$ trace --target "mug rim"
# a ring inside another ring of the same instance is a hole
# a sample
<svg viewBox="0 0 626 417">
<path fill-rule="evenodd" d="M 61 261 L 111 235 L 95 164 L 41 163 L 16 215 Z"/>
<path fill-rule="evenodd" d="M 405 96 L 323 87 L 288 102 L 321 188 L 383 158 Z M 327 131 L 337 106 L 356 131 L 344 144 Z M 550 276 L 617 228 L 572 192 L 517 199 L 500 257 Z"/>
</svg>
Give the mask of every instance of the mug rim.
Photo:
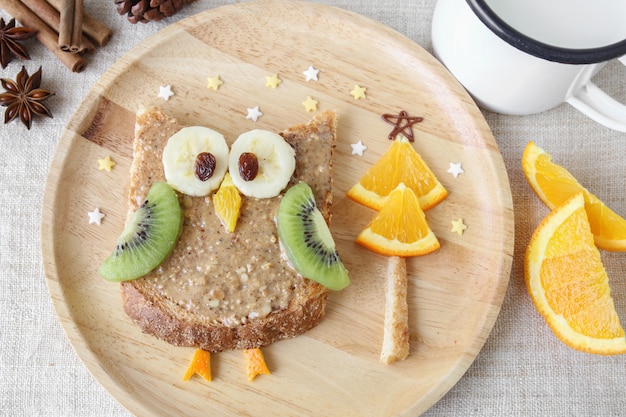
<svg viewBox="0 0 626 417">
<path fill-rule="evenodd" d="M 603 62 L 626 55 L 626 39 L 605 46 L 594 48 L 567 48 L 555 46 L 538 41 L 520 32 L 509 25 L 502 19 L 486 4 L 485 0 L 466 0 L 467 3 L 478 18 L 496 35 L 509 44 L 526 53 L 545 60 L 567 64 L 591 64 Z"/>
</svg>

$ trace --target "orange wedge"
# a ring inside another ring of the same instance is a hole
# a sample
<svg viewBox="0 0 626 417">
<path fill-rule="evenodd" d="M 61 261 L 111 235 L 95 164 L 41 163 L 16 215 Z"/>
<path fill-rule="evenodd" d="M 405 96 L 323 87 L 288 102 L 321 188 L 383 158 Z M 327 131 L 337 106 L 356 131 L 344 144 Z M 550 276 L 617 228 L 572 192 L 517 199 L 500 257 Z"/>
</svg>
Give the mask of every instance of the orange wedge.
<svg viewBox="0 0 626 417">
<path fill-rule="evenodd" d="M 430 228 L 416 196 L 412 189 L 401 183 L 390 194 L 387 201 L 367 227 L 356 237 L 356 242 L 373 251 L 382 255 L 406 257 L 427 254 L 434 251 L 440 247 L 438 240 Z"/>
<path fill-rule="evenodd" d="M 213 201 L 216 214 L 220 219 L 225 228 L 229 233 L 234 231 L 239 215 L 242 199 L 237 188 L 235 186 L 229 173 L 227 172 L 218 190 L 213 197 Z"/>
<path fill-rule="evenodd" d="M 401 182 L 408 186 L 418 196 L 421 209 L 426 210 L 433 207 L 446 198 L 448 192 L 438 180 L 433 173 L 413 147 L 407 138 L 399 135 L 386 152 L 381 157 L 347 193 L 348 197 L 359 203 L 376 210 L 380 210 L 389 198 L 390 194 Z"/>
<path fill-rule="evenodd" d="M 529 142 L 525 149 L 522 159 L 522 165 L 523 171 L 530 185 L 539 198 L 551 209 L 553 209 L 578 192 L 583 192 L 586 210 L 596 246 L 605 250 L 618 251 L 626 251 L 626 220 L 611 210 L 600 200 L 586 189 L 575 179 L 573 175 L 564 168 L 552 162 L 551 156 L 532 142 Z"/>
<path fill-rule="evenodd" d="M 528 290 L 533 303 L 554 333 L 562 342 L 576 350 L 603 355 L 621 354 L 626 353 L 626 338 L 610 294 L 609 280 L 601 260 L 600 254 L 595 245 L 584 206 L 584 195 L 581 191 L 553 210 L 542 222 L 532 236 L 525 257 L 525 277 Z"/>
</svg>

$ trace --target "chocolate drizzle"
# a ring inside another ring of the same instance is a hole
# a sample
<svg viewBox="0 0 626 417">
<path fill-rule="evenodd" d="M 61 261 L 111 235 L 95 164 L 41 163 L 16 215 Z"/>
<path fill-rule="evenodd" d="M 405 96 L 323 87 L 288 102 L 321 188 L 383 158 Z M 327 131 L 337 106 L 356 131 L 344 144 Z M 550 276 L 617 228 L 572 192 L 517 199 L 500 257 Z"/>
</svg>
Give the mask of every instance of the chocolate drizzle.
<svg viewBox="0 0 626 417">
<path fill-rule="evenodd" d="M 423 121 L 423 117 L 410 117 L 407 112 L 403 110 L 398 115 L 386 114 L 382 114 L 382 119 L 394 127 L 392 131 L 388 136 L 388 140 L 394 140 L 398 134 L 403 134 L 410 142 L 414 142 L 414 136 L 412 126 L 417 123 Z"/>
</svg>

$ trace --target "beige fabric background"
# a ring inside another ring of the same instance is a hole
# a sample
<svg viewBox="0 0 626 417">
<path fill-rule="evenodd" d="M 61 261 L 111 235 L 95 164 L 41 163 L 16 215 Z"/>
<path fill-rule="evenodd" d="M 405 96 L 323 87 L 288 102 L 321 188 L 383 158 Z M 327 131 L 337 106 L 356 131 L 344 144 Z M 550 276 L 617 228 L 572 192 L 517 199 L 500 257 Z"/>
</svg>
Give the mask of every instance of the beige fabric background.
<svg viewBox="0 0 626 417">
<path fill-rule="evenodd" d="M 510 283 L 499 318 L 480 355 L 455 387 L 424 415 L 429 417 L 452 416 L 620 416 L 626 415 L 626 357 L 602 357 L 575 352 L 558 342 L 535 311 L 523 285 L 522 254 L 533 230 L 548 211 L 534 196 L 521 173 L 520 160 L 524 146 L 531 139 L 553 154 L 555 160 L 566 164 L 578 179 L 619 213 L 626 216 L 624 181 L 626 177 L 626 134 L 609 130 L 589 120 L 566 104 L 542 114 L 524 117 L 505 116 L 484 112 L 501 150 L 509 173 L 515 210 L 516 232 L 515 256 Z M 85 0 L 86 9 L 115 31 L 110 44 L 89 57 L 89 64 L 83 73 L 74 74 L 58 63 L 52 54 L 35 42 L 28 43 L 33 59 L 25 64 L 30 73 L 43 66 L 45 86 L 58 94 L 48 102 L 54 115 L 54 119 L 37 119 L 30 132 L 17 122 L 0 127 L 0 416 L 105 416 L 120 417 L 130 415 L 89 374 L 68 343 L 53 310 L 45 283 L 40 252 L 39 227 L 42 197 L 48 169 L 61 131 L 87 92 L 105 70 L 128 50 L 147 36 L 177 20 L 215 6 L 230 4 L 234 1 L 199 0 L 168 20 L 156 23 L 132 25 L 117 14 L 112 0 Z M 430 26 L 435 0 L 337 0 L 319 1 L 350 10 L 383 22 L 431 51 Z M 626 323 L 626 254 L 602 253 L 612 281 L 613 293 L 619 312 Z M 595 82 L 626 103 L 626 69 L 614 62 L 596 77 Z M 23 63 L 16 60 L 0 73 L 2 77 L 14 78 Z"/>
</svg>

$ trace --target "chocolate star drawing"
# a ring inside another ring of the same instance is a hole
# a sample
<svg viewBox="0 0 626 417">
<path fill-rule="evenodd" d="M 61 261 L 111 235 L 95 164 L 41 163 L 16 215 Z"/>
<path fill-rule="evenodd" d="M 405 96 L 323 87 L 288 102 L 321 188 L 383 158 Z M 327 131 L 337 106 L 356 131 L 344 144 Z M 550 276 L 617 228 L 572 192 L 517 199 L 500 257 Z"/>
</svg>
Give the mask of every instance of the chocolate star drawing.
<svg viewBox="0 0 626 417">
<path fill-rule="evenodd" d="M 403 134 L 410 142 L 414 142 L 414 136 L 412 128 L 413 125 L 422 121 L 423 121 L 423 117 L 410 117 L 407 112 L 403 110 L 398 115 L 384 114 L 382 115 L 382 119 L 386 122 L 394 126 L 394 128 L 388 137 L 390 140 L 394 140 L 398 134 Z"/>
</svg>

